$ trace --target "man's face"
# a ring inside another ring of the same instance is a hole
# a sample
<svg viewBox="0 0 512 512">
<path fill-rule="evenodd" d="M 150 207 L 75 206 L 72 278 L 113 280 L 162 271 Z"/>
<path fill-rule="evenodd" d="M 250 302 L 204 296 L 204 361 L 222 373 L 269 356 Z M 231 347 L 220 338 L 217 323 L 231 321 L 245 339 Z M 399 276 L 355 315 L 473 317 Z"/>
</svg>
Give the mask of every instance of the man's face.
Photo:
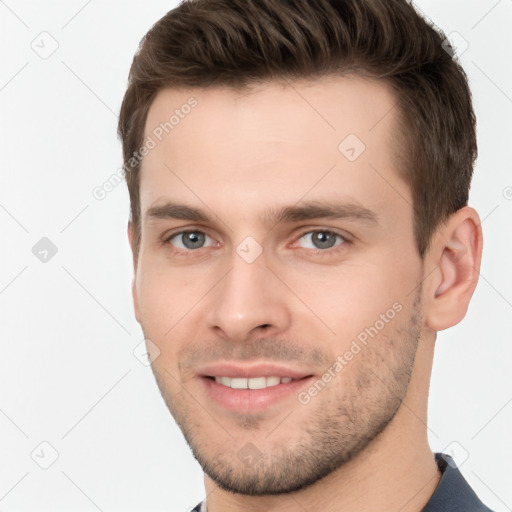
<svg viewBox="0 0 512 512">
<path fill-rule="evenodd" d="M 422 264 L 415 247 L 411 191 L 397 175 L 394 98 L 384 84 L 348 76 L 313 83 L 267 84 L 244 94 L 223 88 L 160 91 L 149 112 L 145 132 L 158 142 L 143 160 L 140 183 L 142 235 L 134 285 L 135 311 L 145 335 L 161 352 L 151 365 L 163 397 L 206 474 L 225 489 L 246 494 L 271 494 L 299 489 L 328 474 L 365 449 L 397 414 L 407 389 L 422 328 L 421 295 Z M 159 143 L 153 130 L 167 121 L 177 108 L 182 112 L 178 123 Z M 198 103 L 192 108 L 181 108 L 192 95 Z"/>
</svg>

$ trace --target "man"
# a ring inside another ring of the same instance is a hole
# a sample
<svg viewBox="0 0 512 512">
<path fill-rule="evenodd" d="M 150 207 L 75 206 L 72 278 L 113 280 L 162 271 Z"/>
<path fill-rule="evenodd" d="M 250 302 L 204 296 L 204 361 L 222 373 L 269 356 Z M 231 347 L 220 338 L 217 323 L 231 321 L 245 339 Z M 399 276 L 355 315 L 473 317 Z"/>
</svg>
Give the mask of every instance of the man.
<svg viewBox="0 0 512 512">
<path fill-rule="evenodd" d="M 128 231 L 134 259 L 133 297 L 136 317 L 143 330 L 159 390 L 205 474 L 206 499 L 193 510 L 213 512 L 246 510 L 369 511 L 487 511 L 461 475 L 450 455 L 431 452 L 427 438 L 427 400 L 436 333 L 462 321 L 477 282 L 483 244 L 479 215 L 466 204 L 476 151 L 475 121 L 466 79 L 443 35 L 430 26 L 404 0 L 294 0 L 199 0 L 180 4 L 157 23 L 144 38 L 133 63 L 119 121 L 131 207 Z"/>
</svg>

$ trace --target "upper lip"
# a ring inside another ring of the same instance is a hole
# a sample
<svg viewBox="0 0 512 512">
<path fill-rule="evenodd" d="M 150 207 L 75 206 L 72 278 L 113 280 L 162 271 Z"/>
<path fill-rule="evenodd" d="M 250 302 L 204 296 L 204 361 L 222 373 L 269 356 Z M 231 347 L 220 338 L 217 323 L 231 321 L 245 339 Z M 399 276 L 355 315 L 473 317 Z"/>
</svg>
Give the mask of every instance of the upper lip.
<svg viewBox="0 0 512 512">
<path fill-rule="evenodd" d="M 199 369 L 198 374 L 201 376 L 217 377 L 246 378 L 278 376 L 279 377 L 290 377 L 294 379 L 298 379 L 312 375 L 311 373 L 274 363 L 243 364 L 230 362 L 220 362 L 204 366 Z"/>
</svg>

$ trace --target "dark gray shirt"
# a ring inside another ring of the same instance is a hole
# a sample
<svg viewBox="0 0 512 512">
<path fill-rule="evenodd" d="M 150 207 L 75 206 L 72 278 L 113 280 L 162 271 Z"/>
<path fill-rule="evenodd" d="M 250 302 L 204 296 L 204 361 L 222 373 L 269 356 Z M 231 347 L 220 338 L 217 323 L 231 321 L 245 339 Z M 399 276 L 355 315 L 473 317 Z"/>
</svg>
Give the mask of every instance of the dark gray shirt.
<svg viewBox="0 0 512 512">
<path fill-rule="evenodd" d="M 442 476 L 433 494 L 426 505 L 421 512 L 493 512 L 483 504 L 464 478 L 451 456 L 440 453 L 435 453 L 435 458 Z M 207 512 L 206 503 L 205 499 L 193 508 L 191 512 Z"/>
</svg>

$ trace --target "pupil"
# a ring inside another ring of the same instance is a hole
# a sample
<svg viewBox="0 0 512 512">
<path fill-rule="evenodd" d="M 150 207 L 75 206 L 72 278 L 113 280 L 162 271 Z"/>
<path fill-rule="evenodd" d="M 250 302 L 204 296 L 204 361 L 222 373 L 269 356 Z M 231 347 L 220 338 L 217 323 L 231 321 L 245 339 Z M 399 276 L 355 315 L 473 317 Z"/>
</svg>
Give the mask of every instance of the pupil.
<svg viewBox="0 0 512 512">
<path fill-rule="evenodd" d="M 184 246 L 190 249 L 201 247 L 204 243 L 205 235 L 201 233 L 192 232 L 186 233 L 182 235 L 182 239 Z"/>
<path fill-rule="evenodd" d="M 329 248 L 334 246 L 335 242 L 335 237 L 332 233 L 324 232 L 316 232 L 313 237 L 313 243 L 319 248 Z"/>
</svg>

